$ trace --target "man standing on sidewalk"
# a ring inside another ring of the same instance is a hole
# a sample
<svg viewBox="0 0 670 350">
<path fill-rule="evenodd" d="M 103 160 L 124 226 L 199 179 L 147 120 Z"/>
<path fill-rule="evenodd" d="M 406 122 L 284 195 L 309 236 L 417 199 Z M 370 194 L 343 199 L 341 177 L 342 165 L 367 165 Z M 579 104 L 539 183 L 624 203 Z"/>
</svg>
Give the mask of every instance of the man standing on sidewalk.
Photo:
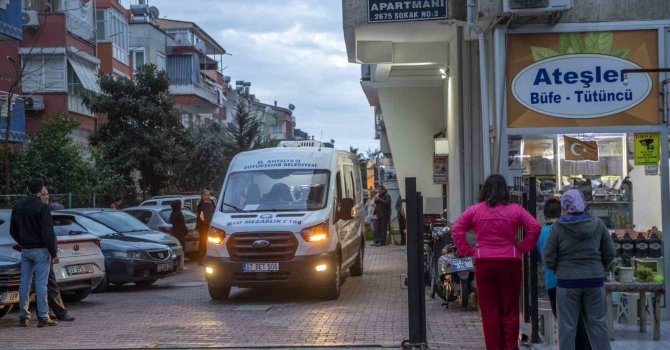
<svg viewBox="0 0 670 350">
<path fill-rule="evenodd" d="M 27 187 L 31 195 L 19 201 L 13 208 L 10 223 L 10 234 L 17 243 L 22 246 L 21 263 L 21 275 L 19 293 L 20 317 L 19 325 L 24 328 L 30 324 L 29 301 L 30 292 L 34 273 L 35 279 L 36 303 L 39 323 L 37 327 L 55 326 L 57 322 L 49 318 L 47 302 L 47 286 L 50 264 L 58 262 L 57 253 L 57 245 L 49 206 L 43 203 L 38 196 L 44 188 L 43 178 L 35 177 L 28 181 Z"/>
<path fill-rule="evenodd" d="M 199 233 L 199 250 L 200 258 L 199 265 L 203 264 L 206 253 L 206 247 L 207 243 L 209 226 L 213 217 L 216 205 L 212 199 L 210 191 L 204 189 L 201 194 L 201 199 L 197 206 L 196 212 L 197 216 L 196 228 Z"/>
<path fill-rule="evenodd" d="M 53 314 L 49 313 L 49 318 L 53 319 L 57 319 L 61 321 L 74 321 L 75 318 L 69 314 L 62 299 L 53 268 L 53 262 L 50 266 L 47 287 L 47 291 L 48 305 Z M 43 203 L 49 205 L 50 210 L 57 210 L 64 209 L 64 206 L 56 201 L 50 202 L 49 192 L 45 185 L 39 196 Z"/>
<path fill-rule="evenodd" d="M 391 199 L 389 194 L 386 190 L 384 185 L 380 185 L 378 193 L 374 200 L 376 204 L 376 211 L 378 219 L 378 223 L 380 232 L 380 237 L 381 241 L 377 242 L 377 245 L 381 246 L 386 245 L 387 233 L 389 228 L 391 213 Z"/>
</svg>

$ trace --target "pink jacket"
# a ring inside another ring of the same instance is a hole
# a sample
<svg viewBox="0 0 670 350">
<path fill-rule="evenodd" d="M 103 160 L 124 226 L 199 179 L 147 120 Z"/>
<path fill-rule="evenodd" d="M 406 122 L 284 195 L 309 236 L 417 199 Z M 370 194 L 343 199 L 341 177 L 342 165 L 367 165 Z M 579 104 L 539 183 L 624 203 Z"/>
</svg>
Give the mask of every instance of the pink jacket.
<svg viewBox="0 0 670 350">
<path fill-rule="evenodd" d="M 452 235 L 458 250 L 459 254 L 479 258 L 521 258 L 522 253 L 530 252 L 535 246 L 541 230 L 541 226 L 539 222 L 520 206 L 516 204 L 499 204 L 494 207 L 489 207 L 486 202 L 481 202 L 468 208 L 457 220 L 452 228 Z M 468 242 L 465 235 L 472 228 L 475 232 L 476 247 L 472 247 Z M 525 235 L 523 241 L 518 244 L 516 240 L 518 230 L 521 226 L 525 229 Z"/>
</svg>

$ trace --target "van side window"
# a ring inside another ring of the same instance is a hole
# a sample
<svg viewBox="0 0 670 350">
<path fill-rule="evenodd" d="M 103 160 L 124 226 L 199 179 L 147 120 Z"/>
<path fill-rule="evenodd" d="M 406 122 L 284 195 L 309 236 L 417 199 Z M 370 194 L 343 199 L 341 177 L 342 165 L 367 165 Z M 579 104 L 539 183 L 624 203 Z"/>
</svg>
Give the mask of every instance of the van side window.
<svg viewBox="0 0 670 350">
<path fill-rule="evenodd" d="M 354 199 L 354 203 L 356 200 L 356 189 L 352 171 L 349 171 L 347 185 L 348 188 L 349 186 L 347 198 L 348 197 Z"/>
<path fill-rule="evenodd" d="M 336 184 L 335 201 L 336 205 L 339 205 L 342 197 L 341 174 L 342 173 L 338 171 L 336 175 Z"/>
<path fill-rule="evenodd" d="M 354 176 L 354 182 L 355 188 L 354 190 L 357 196 L 358 197 L 362 196 L 362 182 L 361 175 L 360 166 L 356 166 L 355 165 L 353 174 Z"/>
</svg>

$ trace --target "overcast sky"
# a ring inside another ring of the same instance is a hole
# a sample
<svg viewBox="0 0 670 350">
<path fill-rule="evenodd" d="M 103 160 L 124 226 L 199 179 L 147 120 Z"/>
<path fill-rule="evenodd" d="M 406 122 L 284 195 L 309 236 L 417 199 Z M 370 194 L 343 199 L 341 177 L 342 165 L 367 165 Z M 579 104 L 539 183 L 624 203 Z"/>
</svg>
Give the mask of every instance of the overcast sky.
<svg viewBox="0 0 670 350">
<path fill-rule="evenodd" d="M 251 90 L 262 102 L 271 104 L 276 100 L 280 106 L 287 107 L 289 103 L 295 104 L 296 126 L 319 139 L 322 132 L 324 140 L 335 139 L 337 148 L 348 149 L 351 144 L 362 151 L 378 148 L 379 144 L 374 138 L 373 110 L 368 104 L 360 86 L 360 65 L 348 63 L 343 36 L 341 0 L 149 0 L 149 4 L 158 8 L 162 17 L 195 22 L 223 46 L 232 56 L 224 55 L 224 74 L 232 77 L 233 85 L 235 80 L 246 80 L 252 83 Z M 122 0 L 122 4 L 128 8 L 131 0 Z"/>
</svg>

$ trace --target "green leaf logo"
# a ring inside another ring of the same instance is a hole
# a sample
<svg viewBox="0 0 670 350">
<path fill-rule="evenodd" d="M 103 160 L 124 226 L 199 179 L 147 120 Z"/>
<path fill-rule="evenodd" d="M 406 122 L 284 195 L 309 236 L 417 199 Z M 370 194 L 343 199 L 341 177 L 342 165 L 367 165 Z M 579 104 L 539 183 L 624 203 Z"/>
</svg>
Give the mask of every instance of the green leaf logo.
<svg viewBox="0 0 670 350">
<path fill-rule="evenodd" d="M 588 54 L 586 53 L 608 55 L 623 58 L 627 58 L 630 53 L 630 48 L 619 48 L 613 49 L 613 32 L 589 32 L 584 34 L 576 33 L 564 33 L 559 36 L 559 51 L 555 51 L 551 49 L 535 46 L 531 46 L 531 52 L 534 60 L 537 61 L 560 55 L 573 54 Z"/>
</svg>

